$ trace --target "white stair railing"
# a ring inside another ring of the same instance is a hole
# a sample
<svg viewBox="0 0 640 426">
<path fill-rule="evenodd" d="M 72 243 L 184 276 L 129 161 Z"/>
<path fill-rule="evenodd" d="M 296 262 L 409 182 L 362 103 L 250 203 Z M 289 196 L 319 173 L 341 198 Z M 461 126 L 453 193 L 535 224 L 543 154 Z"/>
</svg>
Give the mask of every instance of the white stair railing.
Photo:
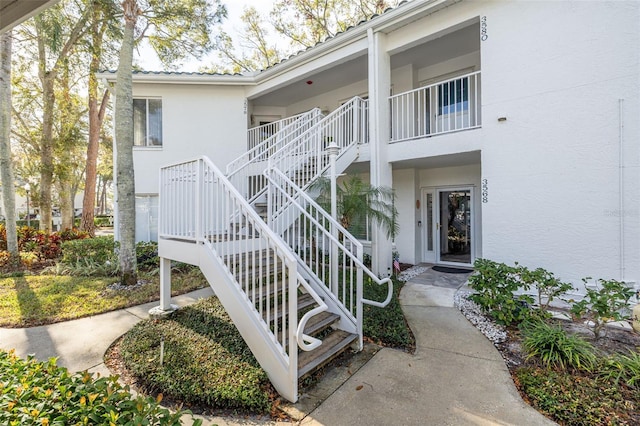
<svg viewBox="0 0 640 426">
<path fill-rule="evenodd" d="M 288 117 L 262 125 L 248 129 L 247 134 L 247 149 L 251 150 L 262 142 L 296 121 L 302 116 L 308 112 L 303 113 Z"/>
<path fill-rule="evenodd" d="M 278 391 L 289 400 L 296 401 L 298 377 L 297 348 L 312 350 L 322 342 L 303 333 L 306 322 L 314 315 L 327 309 L 327 306 L 299 272 L 297 259 L 281 238 L 273 232 L 217 167 L 206 156 L 162 168 L 160 176 L 161 190 L 160 197 L 159 244 L 170 241 L 195 243 L 205 251 L 204 259 L 213 259 L 214 265 L 200 263 L 201 269 L 219 268 L 227 286 L 217 280 L 210 283 L 221 300 L 242 301 L 225 307 L 241 333 L 250 330 L 242 335 Z M 297 300 L 299 288 L 311 295 L 318 306 L 298 320 Z M 234 217 L 239 223 L 228 223 L 228 217 Z"/>
<path fill-rule="evenodd" d="M 308 185 L 325 172 L 329 165 L 329 157 L 326 148 L 331 144 L 335 144 L 339 147 L 338 157 L 348 149 L 360 143 L 368 142 L 367 120 L 368 114 L 368 101 L 358 97 L 354 97 L 339 108 L 333 111 L 296 139 L 279 150 L 269 157 L 269 169 L 276 168 L 283 172 L 302 189 L 306 189 Z"/>
<path fill-rule="evenodd" d="M 362 303 L 384 308 L 390 302 L 393 291 L 393 284 L 390 278 L 379 279 L 363 262 L 363 245 L 297 185 L 278 169 L 270 169 L 264 173 L 268 181 L 268 206 L 271 229 L 282 238 L 297 255 L 300 263 L 307 273 L 315 278 L 312 282 L 319 286 L 318 291 L 328 295 L 338 301 L 344 312 L 356 327 L 357 332 L 362 340 Z M 388 287 L 387 298 L 381 302 L 363 299 L 363 274 L 367 276 L 371 282 Z M 281 206 L 286 204 L 290 207 L 283 213 Z"/>
<path fill-rule="evenodd" d="M 229 163 L 226 168 L 226 175 L 246 198 L 250 199 L 264 187 L 264 178 L 262 173 L 266 166 L 259 164 L 266 161 L 270 156 L 294 140 L 318 122 L 322 116 L 320 109 L 315 108 L 309 111 L 266 125 L 255 128 L 249 129 L 248 136 L 250 141 L 256 138 L 258 134 L 263 135 L 270 134 L 261 141 L 251 145 L 250 149 Z"/>
</svg>

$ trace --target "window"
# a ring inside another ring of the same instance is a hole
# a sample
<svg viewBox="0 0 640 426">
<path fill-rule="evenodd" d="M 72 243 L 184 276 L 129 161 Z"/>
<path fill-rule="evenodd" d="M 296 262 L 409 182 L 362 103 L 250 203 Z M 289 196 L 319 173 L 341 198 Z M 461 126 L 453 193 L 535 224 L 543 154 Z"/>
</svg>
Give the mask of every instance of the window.
<svg viewBox="0 0 640 426">
<path fill-rule="evenodd" d="M 467 77 L 445 82 L 438 86 L 438 114 L 441 115 L 465 111 L 468 110 L 469 80 Z"/>
<path fill-rule="evenodd" d="M 136 195 L 135 200 L 135 208 L 136 212 L 135 217 L 135 234 L 136 242 L 145 241 L 158 241 L 158 195 Z"/>
<path fill-rule="evenodd" d="M 162 99 L 133 99 L 134 123 L 134 146 L 162 146 Z"/>
</svg>

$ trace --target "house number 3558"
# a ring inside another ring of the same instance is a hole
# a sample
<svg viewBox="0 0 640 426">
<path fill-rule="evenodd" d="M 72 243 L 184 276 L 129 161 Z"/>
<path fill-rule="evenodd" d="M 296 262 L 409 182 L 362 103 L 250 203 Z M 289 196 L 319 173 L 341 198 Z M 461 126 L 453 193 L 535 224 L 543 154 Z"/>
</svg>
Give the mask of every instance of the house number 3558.
<svg viewBox="0 0 640 426">
<path fill-rule="evenodd" d="M 481 193 L 482 203 L 488 203 L 488 180 L 486 179 L 482 179 L 481 184 Z"/>
<path fill-rule="evenodd" d="M 482 16 L 481 19 L 481 39 L 482 41 L 486 41 L 488 39 L 487 22 L 487 18 L 486 16 Z"/>
</svg>

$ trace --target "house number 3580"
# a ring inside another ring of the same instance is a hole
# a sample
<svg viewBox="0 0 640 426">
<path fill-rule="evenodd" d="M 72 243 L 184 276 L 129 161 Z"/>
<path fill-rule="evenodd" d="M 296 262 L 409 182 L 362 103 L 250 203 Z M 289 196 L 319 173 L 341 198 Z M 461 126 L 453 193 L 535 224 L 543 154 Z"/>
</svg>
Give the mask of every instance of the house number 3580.
<svg viewBox="0 0 640 426">
<path fill-rule="evenodd" d="M 481 186 L 481 193 L 482 203 L 488 203 L 488 180 L 486 179 L 482 179 Z"/>
<path fill-rule="evenodd" d="M 487 22 L 487 18 L 486 16 L 482 16 L 481 19 L 481 39 L 482 41 L 486 41 L 488 39 Z"/>
</svg>

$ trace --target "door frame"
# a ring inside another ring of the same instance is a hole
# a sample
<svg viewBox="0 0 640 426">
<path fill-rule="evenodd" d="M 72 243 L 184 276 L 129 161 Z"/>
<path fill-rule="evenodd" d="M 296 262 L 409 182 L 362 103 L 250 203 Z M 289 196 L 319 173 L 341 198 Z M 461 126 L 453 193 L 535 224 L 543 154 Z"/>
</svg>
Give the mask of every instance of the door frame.
<svg viewBox="0 0 640 426">
<path fill-rule="evenodd" d="M 421 202 L 424 207 L 421 213 L 421 222 L 425 224 L 422 228 L 422 244 L 421 257 L 423 262 L 455 267 L 472 267 L 475 259 L 476 249 L 476 223 L 475 188 L 471 183 L 464 185 L 446 185 L 434 187 L 425 187 L 421 188 Z M 466 263 L 447 261 L 441 260 L 441 252 L 440 243 L 442 230 L 440 226 L 440 192 L 465 191 L 470 193 L 470 262 Z M 432 211 L 433 224 L 432 222 L 433 254 L 428 255 L 428 221 L 427 194 L 433 194 Z"/>
</svg>

